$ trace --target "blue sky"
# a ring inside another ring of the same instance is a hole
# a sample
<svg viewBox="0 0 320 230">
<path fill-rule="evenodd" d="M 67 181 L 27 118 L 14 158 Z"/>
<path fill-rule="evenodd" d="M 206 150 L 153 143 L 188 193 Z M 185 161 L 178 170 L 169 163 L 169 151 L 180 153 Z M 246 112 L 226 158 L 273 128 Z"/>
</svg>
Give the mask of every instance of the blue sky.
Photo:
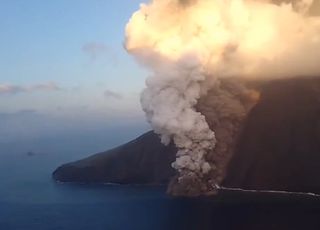
<svg viewBox="0 0 320 230">
<path fill-rule="evenodd" d="M 79 92 L 79 98 L 89 104 L 91 98 L 95 100 L 98 93 L 103 93 L 103 89 L 115 91 L 120 94 L 127 93 L 138 93 L 143 86 L 145 74 L 141 69 L 123 49 L 124 31 L 125 25 L 133 11 L 137 9 L 140 1 L 126 1 L 94 0 L 66 1 L 62 0 L 54 1 L 45 1 L 33 0 L 29 1 L 19 0 L 12 1 L 5 0 L 0 2 L 0 27 L 2 31 L 0 38 L 0 83 L 12 84 L 22 86 L 28 86 L 53 82 L 66 91 L 74 90 Z M 14 100 L 14 105 L 10 104 L 11 98 L 7 96 L 3 101 L 1 97 L 2 110 L 7 107 L 12 110 L 27 107 L 29 94 L 19 95 L 21 102 Z M 65 101 L 60 101 L 60 96 L 70 96 L 70 92 L 60 92 L 56 100 L 49 98 L 57 104 L 61 102 L 62 107 Z M 44 100 L 41 108 L 53 107 Z M 41 100 L 37 100 L 37 106 L 41 105 Z M 40 96 L 46 98 L 43 91 Z"/>
<path fill-rule="evenodd" d="M 56 123 L 80 123 L 74 126 L 85 124 L 89 127 L 109 123 L 115 125 L 114 120 L 121 123 L 122 119 L 132 123 L 141 121 L 143 116 L 139 103 L 139 94 L 143 87 L 147 72 L 123 49 L 124 33 L 125 26 L 132 13 L 138 9 L 141 0 L 83 0 L 71 1 L 59 0 L 51 1 L 29 0 L 1 0 L 0 5 L 0 26 L 1 30 L 0 43 L 0 117 L 6 117 L 0 123 L 0 129 L 11 129 L 9 124 L 20 124 L 20 128 L 27 124 L 29 120 L 21 123 L 12 121 L 4 123 L 8 118 L 17 119 L 17 117 L 32 117 L 32 113 L 37 115 L 32 119 L 38 119 L 38 125 L 49 123 L 54 119 Z"/>
</svg>

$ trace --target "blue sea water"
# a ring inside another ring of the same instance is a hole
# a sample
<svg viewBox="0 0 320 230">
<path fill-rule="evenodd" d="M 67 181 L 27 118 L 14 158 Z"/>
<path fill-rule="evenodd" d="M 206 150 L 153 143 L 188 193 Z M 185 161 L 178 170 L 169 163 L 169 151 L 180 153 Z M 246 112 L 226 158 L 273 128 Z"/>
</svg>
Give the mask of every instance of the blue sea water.
<svg viewBox="0 0 320 230">
<path fill-rule="evenodd" d="M 124 230 L 135 229 L 139 230 L 156 229 L 188 229 L 189 227 L 183 219 L 186 212 L 183 202 L 166 196 L 164 187 L 101 185 L 70 184 L 56 183 L 51 178 L 51 174 L 56 167 L 63 163 L 83 157 L 87 154 L 65 152 L 40 152 L 30 156 L 24 151 L 11 148 L 12 152 L 3 151 L 0 155 L 0 230 L 70 230 L 74 229 L 79 230 L 91 229 L 95 230 L 104 229 Z"/>
<path fill-rule="evenodd" d="M 111 230 L 225 230 L 233 229 L 237 230 L 290 229 L 320 229 L 320 200 L 316 198 L 290 196 L 284 198 L 285 202 L 268 203 L 269 195 L 259 195 L 251 194 L 244 196 L 231 193 L 215 199 L 197 199 L 175 198 L 165 195 L 165 187 L 119 186 L 115 185 L 71 184 L 56 183 L 51 179 L 51 174 L 55 168 L 63 163 L 86 157 L 92 147 L 77 149 L 66 149 L 62 147 L 52 147 L 48 143 L 42 148 L 38 148 L 34 155 L 28 155 L 26 150 L 28 145 L 21 144 L 17 146 L 9 146 L 1 145 L 0 150 L 0 230 Z M 280 197 L 272 195 L 278 200 L 284 200 Z M 261 197 L 267 201 L 261 203 Z M 48 151 L 42 150 L 48 147 Z"/>
</svg>

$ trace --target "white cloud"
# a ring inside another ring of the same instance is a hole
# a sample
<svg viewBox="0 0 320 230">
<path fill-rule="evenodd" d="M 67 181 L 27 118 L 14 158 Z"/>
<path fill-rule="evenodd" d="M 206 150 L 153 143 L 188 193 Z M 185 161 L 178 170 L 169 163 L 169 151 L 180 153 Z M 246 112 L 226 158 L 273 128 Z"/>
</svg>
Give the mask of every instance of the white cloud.
<svg viewBox="0 0 320 230">
<path fill-rule="evenodd" d="M 104 95 L 104 96 L 108 98 L 119 99 L 117 100 L 123 99 L 123 95 L 117 92 L 116 92 L 109 90 L 105 90 Z"/>
<path fill-rule="evenodd" d="M 31 85 L 29 86 L 25 86 L 10 84 L 0 84 L 0 95 L 3 94 L 11 94 L 24 93 L 28 93 L 38 91 L 57 91 L 62 89 L 57 85 L 58 84 L 51 82 L 47 82 L 49 83 L 44 83 Z"/>
<path fill-rule="evenodd" d="M 116 64 L 117 60 L 117 57 L 113 49 L 109 47 L 103 43 L 99 42 L 88 42 L 82 46 L 82 50 L 85 54 L 89 56 L 91 60 L 96 60 L 99 58 L 107 58 L 108 62 L 110 62 L 114 64 Z"/>
<path fill-rule="evenodd" d="M 109 50 L 106 45 L 102 44 L 104 43 L 93 42 L 89 42 L 89 43 L 84 44 L 82 48 L 83 52 L 89 55 L 92 59 L 96 59 L 99 56 L 103 55 L 103 54 L 108 52 Z"/>
</svg>

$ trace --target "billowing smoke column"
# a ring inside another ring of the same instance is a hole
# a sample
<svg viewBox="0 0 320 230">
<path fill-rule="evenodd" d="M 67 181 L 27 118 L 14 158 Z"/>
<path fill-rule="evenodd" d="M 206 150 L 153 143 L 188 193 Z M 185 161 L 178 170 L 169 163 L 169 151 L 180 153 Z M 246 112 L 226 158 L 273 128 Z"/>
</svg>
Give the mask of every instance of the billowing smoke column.
<svg viewBox="0 0 320 230">
<path fill-rule="evenodd" d="M 147 4 L 141 4 L 140 10 L 133 14 L 126 28 L 126 49 L 140 61 L 152 70 L 152 76 L 148 78 L 146 83 L 147 87 L 141 95 L 141 104 L 154 131 L 160 135 L 162 143 L 167 144 L 172 140 L 178 148 L 177 157 L 172 166 L 179 171 L 178 183 L 185 178 L 197 178 L 201 180 L 206 180 L 206 175 L 217 167 L 211 162 L 207 160 L 209 152 L 214 152 L 217 142 L 215 131 L 210 129 L 205 117 L 199 112 L 195 108 L 199 99 L 225 79 L 234 78 L 251 78 L 255 79 L 266 78 L 278 78 L 290 76 L 308 76 L 320 73 L 320 18 L 316 16 L 310 16 L 308 12 L 317 12 L 317 5 L 311 0 L 298 0 L 291 3 L 282 3 L 278 1 L 278 5 L 270 1 L 220 0 L 154 0 Z M 223 99 L 228 97 L 217 97 Z"/>
<path fill-rule="evenodd" d="M 142 94 L 141 102 L 148 119 L 153 128 L 156 133 L 160 134 L 162 143 L 169 144 L 172 138 L 179 150 L 177 154 L 177 159 L 172 166 L 182 173 L 194 174 L 195 173 L 200 176 L 209 172 L 210 166 L 205 160 L 205 156 L 209 150 L 213 149 L 215 144 L 215 138 L 214 134 L 209 128 L 204 116 L 194 110 L 195 106 L 202 93 L 204 87 L 201 86 L 206 78 L 197 59 L 186 56 L 174 63 L 174 65 L 167 63 L 167 65 L 156 71 L 154 76 L 147 81 L 147 88 Z"/>
</svg>

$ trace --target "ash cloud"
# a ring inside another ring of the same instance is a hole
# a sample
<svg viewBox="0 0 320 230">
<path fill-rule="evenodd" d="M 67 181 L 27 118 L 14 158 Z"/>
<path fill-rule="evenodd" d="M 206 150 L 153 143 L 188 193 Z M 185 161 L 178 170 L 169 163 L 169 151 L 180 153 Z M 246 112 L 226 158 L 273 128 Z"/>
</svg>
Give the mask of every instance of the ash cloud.
<svg viewBox="0 0 320 230">
<path fill-rule="evenodd" d="M 183 6 L 189 6 L 197 2 L 199 0 L 178 0 L 179 3 Z"/>
</svg>

